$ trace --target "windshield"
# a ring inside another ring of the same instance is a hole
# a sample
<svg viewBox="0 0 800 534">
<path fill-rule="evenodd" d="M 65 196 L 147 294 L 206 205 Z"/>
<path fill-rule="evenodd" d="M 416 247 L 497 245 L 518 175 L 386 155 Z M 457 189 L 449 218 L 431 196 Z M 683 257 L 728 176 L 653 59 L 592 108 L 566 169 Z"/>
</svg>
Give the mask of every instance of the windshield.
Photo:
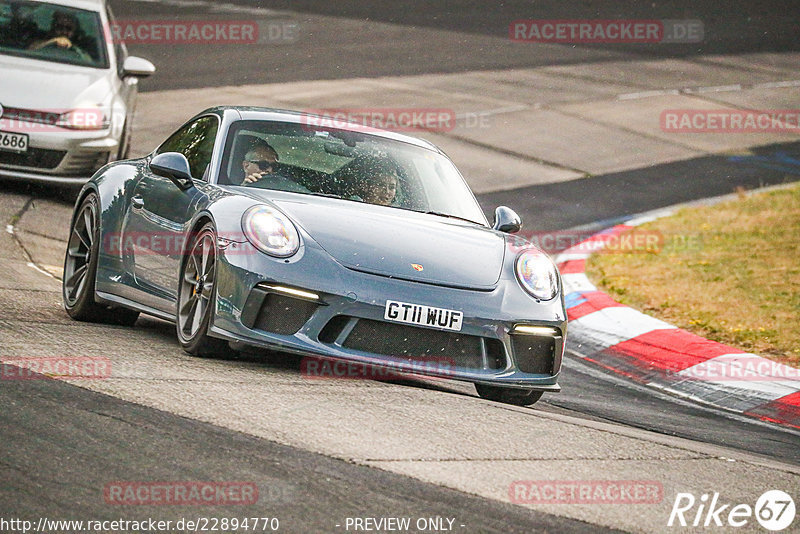
<svg viewBox="0 0 800 534">
<path fill-rule="evenodd" d="M 358 132 L 320 128 L 308 125 L 262 121 L 241 121 L 234 124 L 229 131 L 219 179 L 219 184 L 288 191 L 304 194 L 321 195 L 352 201 L 454 217 L 485 225 L 486 220 L 480 207 L 458 171 L 449 159 L 431 150 L 400 142 Z"/>
<path fill-rule="evenodd" d="M 41 60 L 99 68 L 109 68 L 99 13 L 54 4 L 13 0 L 0 0 L 0 53 L 10 55 L 35 58 Z"/>
</svg>

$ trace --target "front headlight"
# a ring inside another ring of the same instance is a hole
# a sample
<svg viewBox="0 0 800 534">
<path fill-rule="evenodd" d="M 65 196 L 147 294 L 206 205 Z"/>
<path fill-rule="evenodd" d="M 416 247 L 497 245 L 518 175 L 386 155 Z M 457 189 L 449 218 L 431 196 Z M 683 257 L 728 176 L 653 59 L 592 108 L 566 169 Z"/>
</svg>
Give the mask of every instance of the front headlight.
<svg viewBox="0 0 800 534">
<path fill-rule="evenodd" d="M 56 123 L 56 126 L 69 129 L 84 130 L 98 130 L 107 129 L 110 125 L 110 118 L 102 109 L 98 108 L 87 107 L 83 108 L 74 109 L 61 113 Z"/>
<path fill-rule="evenodd" d="M 242 226 L 245 236 L 255 247 L 269 255 L 283 258 L 291 256 L 297 252 L 300 242 L 297 230 L 289 218 L 281 212 L 277 210 L 264 205 L 258 205 L 252 207 L 245 212 L 242 219 Z"/>
<path fill-rule="evenodd" d="M 535 298 L 541 300 L 549 300 L 555 297 L 558 292 L 558 275 L 556 267 L 550 258 L 541 252 L 534 250 L 529 250 L 521 252 L 516 261 L 515 268 L 516 275 L 523 288 Z"/>
</svg>

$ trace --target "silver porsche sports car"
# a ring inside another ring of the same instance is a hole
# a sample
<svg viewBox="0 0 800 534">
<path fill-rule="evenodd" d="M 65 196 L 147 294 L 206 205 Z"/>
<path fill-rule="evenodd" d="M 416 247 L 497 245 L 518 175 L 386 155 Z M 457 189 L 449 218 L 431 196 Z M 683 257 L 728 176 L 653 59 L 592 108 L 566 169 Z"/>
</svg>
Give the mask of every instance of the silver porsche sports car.
<svg viewBox="0 0 800 534">
<path fill-rule="evenodd" d="M 109 163 L 81 189 L 75 208 L 64 268 L 63 295 L 65 307 L 72 318 L 132 324 L 140 312 L 175 322 L 178 340 L 187 352 L 201 356 L 219 355 L 247 345 L 318 357 L 323 361 L 343 361 L 472 382 L 482 397 L 522 405 L 534 404 L 545 391 L 557 391 L 567 325 L 560 275 L 548 255 L 513 234 L 521 228 L 520 218 L 508 207 L 498 207 L 491 225 L 453 163 L 433 144 L 407 135 L 365 128 L 357 124 L 333 124 L 317 116 L 288 111 L 243 107 L 220 107 L 204 111 L 187 122 L 146 158 Z"/>
</svg>

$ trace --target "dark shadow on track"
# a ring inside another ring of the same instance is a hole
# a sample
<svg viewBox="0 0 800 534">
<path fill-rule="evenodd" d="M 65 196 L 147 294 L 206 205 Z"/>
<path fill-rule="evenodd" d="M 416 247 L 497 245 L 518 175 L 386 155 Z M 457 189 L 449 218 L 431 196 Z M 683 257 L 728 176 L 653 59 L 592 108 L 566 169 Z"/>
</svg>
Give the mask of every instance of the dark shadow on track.
<svg viewBox="0 0 800 534">
<path fill-rule="evenodd" d="M 80 190 L 80 186 L 70 186 L 13 180 L 0 178 L 0 195 L 5 193 L 28 196 L 39 199 L 45 199 L 62 202 L 67 205 L 73 205 Z"/>
<path fill-rule="evenodd" d="M 591 1 L 570 4 L 559 0 L 487 2 L 483 0 L 434 1 L 416 4 L 379 0 L 368 2 L 329 2 L 321 0 L 231 0 L 222 5 L 209 0 L 190 3 L 111 0 L 119 20 L 198 20 L 223 19 L 262 22 L 289 20 L 298 24 L 298 37 L 292 44 L 234 44 L 128 43 L 130 52 L 153 60 L 159 71 L 141 84 L 142 91 L 361 77 L 394 76 L 539 67 L 539 66 L 662 58 L 693 58 L 699 55 L 800 51 L 796 30 L 796 17 L 787 13 L 787 3 L 776 0 L 754 3 L 739 2 L 731 9 L 717 2 L 685 0 L 656 3 L 625 0 L 618 2 Z M 509 37 L 509 23 L 521 19 L 553 20 L 588 19 L 699 20 L 704 26 L 704 39 L 698 43 L 568 44 L 512 42 Z M 259 16 L 257 9 L 288 11 L 284 16 L 267 12 Z M 409 28 L 426 29 L 425 35 L 409 33 Z"/>
<path fill-rule="evenodd" d="M 52 519 L 140 520 L 144 517 L 173 521 L 200 516 L 212 518 L 231 517 L 244 510 L 240 517 L 278 517 L 282 532 L 336 532 L 347 517 L 455 517 L 465 532 L 611 532 L 603 527 L 537 512 L 507 503 L 476 497 L 377 469 L 357 465 L 131 403 L 54 380 L 5 380 L 0 390 L 0 423 L 4 442 L 15 445 L 4 449 L 0 470 L 4 479 L 0 489 L 0 513 L 5 517 L 48 517 Z M 252 505 L 230 507 L 232 503 L 206 506 L 174 505 L 163 489 L 158 499 L 173 506 L 121 506 L 104 495 L 104 487 L 122 481 L 164 485 L 170 481 L 234 481 L 256 484 L 259 496 Z"/>
<path fill-rule="evenodd" d="M 800 180 L 800 142 L 769 145 L 751 149 L 752 156 L 714 155 L 566 182 L 533 186 L 478 195 L 479 201 L 490 220 L 497 205 L 509 205 L 523 217 L 524 231 L 546 231 L 563 229 L 603 221 L 611 225 L 615 219 L 671 205 L 735 192 L 739 188 L 750 189 Z"/>
<path fill-rule="evenodd" d="M 800 449 L 796 446 L 800 440 L 800 433 L 791 431 L 776 424 L 762 423 L 742 416 L 732 419 L 730 414 L 721 410 L 678 399 L 666 394 L 657 393 L 652 389 L 606 371 L 569 353 L 559 381 L 565 391 L 559 395 L 550 395 L 543 398 L 547 404 L 574 411 L 574 415 L 580 417 L 588 416 L 664 434 L 718 445 L 761 455 L 765 457 L 800 465 Z M 577 344 L 580 340 L 573 338 L 572 343 Z"/>
<path fill-rule="evenodd" d="M 526 0 L 509 0 L 489 4 L 483 0 L 463 0 L 427 2 L 411 10 L 407 4 L 386 0 L 373 0 L 369 2 L 326 2 L 319 0 L 238 0 L 244 5 L 334 16 L 505 37 L 509 36 L 509 23 L 519 19 L 558 20 L 572 19 L 635 20 L 693 19 L 702 21 L 705 29 L 705 37 L 701 43 L 672 45 L 662 44 L 599 44 L 583 45 L 588 48 L 631 51 L 656 56 L 683 56 L 718 53 L 735 53 L 800 50 L 800 42 L 796 37 L 796 17 L 789 16 L 786 10 L 791 4 L 778 0 L 753 3 L 737 3 L 735 9 L 731 9 L 718 2 L 709 1 L 679 0 L 659 3 L 630 0 L 607 2 L 596 0 L 567 3 L 557 0 L 536 1 Z"/>
</svg>

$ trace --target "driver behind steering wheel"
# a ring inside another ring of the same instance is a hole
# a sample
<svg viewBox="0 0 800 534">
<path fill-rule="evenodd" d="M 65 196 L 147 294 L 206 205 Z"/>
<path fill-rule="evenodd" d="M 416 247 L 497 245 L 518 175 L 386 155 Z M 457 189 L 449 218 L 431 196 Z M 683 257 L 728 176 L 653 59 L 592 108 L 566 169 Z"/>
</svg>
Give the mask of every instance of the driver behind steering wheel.
<svg viewBox="0 0 800 534">
<path fill-rule="evenodd" d="M 244 156 L 242 163 L 244 178 L 240 185 L 255 185 L 260 188 L 299 192 L 309 192 L 306 188 L 296 182 L 292 179 L 277 172 L 276 168 L 278 160 L 278 152 L 264 140 L 258 138 Z"/>
<path fill-rule="evenodd" d="M 244 178 L 241 185 L 252 184 L 273 173 L 273 166 L 278 162 L 278 155 L 274 148 L 266 142 L 260 139 L 255 142 L 245 155 L 242 163 L 242 167 L 244 174 Z"/>
<path fill-rule="evenodd" d="M 52 17 L 50 30 L 44 39 L 33 42 L 27 49 L 33 51 L 40 50 L 49 46 L 56 46 L 60 48 L 72 50 L 79 54 L 83 59 L 88 60 L 92 59 L 88 53 L 78 46 L 79 23 L 76 17 L 72 14 L 62 11 L 54 11 Z"/>
</svg>

